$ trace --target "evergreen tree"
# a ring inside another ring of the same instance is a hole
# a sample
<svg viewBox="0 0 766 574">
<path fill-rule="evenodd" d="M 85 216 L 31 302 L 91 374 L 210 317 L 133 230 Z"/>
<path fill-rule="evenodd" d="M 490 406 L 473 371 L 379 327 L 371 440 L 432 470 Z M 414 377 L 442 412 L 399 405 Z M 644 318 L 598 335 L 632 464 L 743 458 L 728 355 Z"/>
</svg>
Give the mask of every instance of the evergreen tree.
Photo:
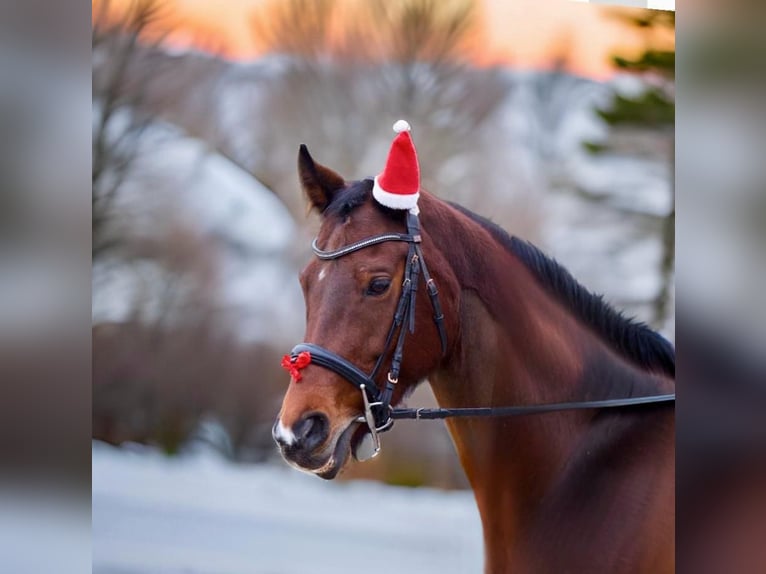
<svg viewBox="0 0 766 574">
<path fill-rule="evenodd" d="M 618 12 L 614 15 L 628 26 L 642 30 L 645 37 L 646 46 L 643 52 L 634 58 L 618 54 L 612 56 L 612 62 L 617 70 L 640 74 L 645 84 L 644 91 L 634 95 L 615 93 L 612 99 L 605 107 L 597 109 L 596 113 L 612 128 L 623 127 L 637 129 L 662 130 L 672 141 L 675 118 L 674 80 L 675 74 L 675 49 L 659 49 L 654 46 L 661 35 L 675 32 L 675 12 L 669 11 L 647 10 L 639 13 L 629 12 Z M 595 153 L 614 151 L 612 146 L 608 142 L 586 142 L 586 147 Z"/>
<path fill-rule="evenodd" d="M 652 321 L 655 327 L 662 328 L 667 321 L 672 306 L 675 230 L 674 173 L 675 169 L 674 139 L 675 125 L 675 50 L 657 46 L 665 43 L 662 36 L 673 38 L 675 29 L 675 11 L 647 10 L 643 11 L 621 11 L 612 13 L 628 27 L 640 30 L 645 39 L 644 51 L 634 57 L 618 54 L 612 55 L 612 62 L 616 70 L 640 75 L 644 89 L 633 95 L 616 92 L 605 106 L 594 111 L 610 128 L 606 141 L 584 142 L 586 149 L 595 154 L 640 155 L 658 158 L 669 162 L 671 202 L 669 211 L 659 221 L 662 244 L 662 254 L 659 266 L 661 288 L 653 303 L 654 310 Z"/>
</svg>

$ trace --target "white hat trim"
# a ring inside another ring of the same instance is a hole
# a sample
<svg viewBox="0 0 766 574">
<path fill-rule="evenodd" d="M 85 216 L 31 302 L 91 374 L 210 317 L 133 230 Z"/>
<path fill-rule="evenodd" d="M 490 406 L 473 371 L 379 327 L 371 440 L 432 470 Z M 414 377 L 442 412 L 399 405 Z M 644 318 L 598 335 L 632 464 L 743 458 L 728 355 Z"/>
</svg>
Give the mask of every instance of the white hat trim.
<svg viewBox="0 0 766 574">
<path fill-rule="evenodd" d="M 372 192 L 375 199 L 381 204 L 392 209 L 411 209 L 416 207 L 420 195 L 419 192 L 412 194 L 397 194 L 386 191 L 378 184 L 378 175 L 374 179 L 374 184 Z"/>
</svg>

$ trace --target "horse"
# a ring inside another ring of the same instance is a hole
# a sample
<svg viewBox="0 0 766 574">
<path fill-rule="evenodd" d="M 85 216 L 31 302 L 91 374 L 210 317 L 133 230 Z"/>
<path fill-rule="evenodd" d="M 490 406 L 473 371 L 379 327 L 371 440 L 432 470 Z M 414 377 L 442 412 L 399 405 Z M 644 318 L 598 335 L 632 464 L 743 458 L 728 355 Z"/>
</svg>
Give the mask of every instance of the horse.
<svg viewBox="0 0 766 574">
<path fill-rule="evenodd" d="M 390 405 L 399 405 L 420 382 L 427 380 L 440 406 L 449 409 L 604 400 L 675 392 L 675 350 L 668 341 L 645 325 L 628 318 L 577 282 L 567 270 L 532 244 L 509 234 L 492 222 L 460 206 L 421 190 L 419 228 L 411 236 L 406 213 L 379 205 L 371 196 L 372 179 L 346 181 L 341 175 L 315 161 L 303 145 L 298 156 L 299 179 L 312 209 L 319 213 L 322 221 L 314 245 L 317 254 L 299 274 L 306 305 L 305 348 L 336 357 L 348 370 L 308 359 L 296 365 L 295 352 L 286 365 L 293 373 L 272 433 L 287 463 L 325 479 L 333 479 L 374 429 L 365 384 L 348 385 L 354 367 L 378 387 L 376 396 L 390 390 Z M 674 409 L 665 403 L 612 409 L 572 409 L 518 417 L 470 417 L 451 419 L 446 424 L 477 503 L 482 522 L 486 573 L 666 573 L 674 571 Z M 414 292 L 410 321 L 395 322 L 387 333 L 388 318 L 397 315 L 409 277 L 412 241 L 428 264 L 430 280 L 409 286 Z M 401 360 L 393 381 L 375 366 Z M 389 343 L 405 339 L 403 358 Z M 432 296 L 438 285 L 438 314 Z M 384 236 L 394 239 L 370 242 L 368 238 Z"/>
</svg>

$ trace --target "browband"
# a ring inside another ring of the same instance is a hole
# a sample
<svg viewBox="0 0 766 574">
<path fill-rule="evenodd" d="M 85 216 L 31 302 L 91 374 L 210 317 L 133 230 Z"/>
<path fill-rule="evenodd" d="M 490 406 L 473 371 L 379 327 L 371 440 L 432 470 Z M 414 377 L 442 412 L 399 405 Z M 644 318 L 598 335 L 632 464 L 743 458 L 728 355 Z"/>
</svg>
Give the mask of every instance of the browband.
<svg viewBox="0 0 766 574">
<path fill-rule="evenodd" d="M 409 234 L 399 233 L 389 233 L 363 239 L 335 250 L 325 251 L 319 248 L 317 244 L 317 237 L 313 240 L 311 247 L 316 256 L 322 260 L 330 260 L 342 257 L 356 251 L 381 243 L 391 241 L 398 241 L 410 243 L 418 243 L 422 240 L 419 235 L 415 236 Z"/>
</svg>

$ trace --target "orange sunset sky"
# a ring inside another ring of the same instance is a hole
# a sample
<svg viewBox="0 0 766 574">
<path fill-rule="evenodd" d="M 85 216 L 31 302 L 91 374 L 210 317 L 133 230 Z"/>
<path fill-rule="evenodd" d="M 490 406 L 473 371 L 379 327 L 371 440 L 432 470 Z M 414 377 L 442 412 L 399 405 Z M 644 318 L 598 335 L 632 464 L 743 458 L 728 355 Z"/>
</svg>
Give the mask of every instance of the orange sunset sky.
<svg viewBox="0 0 766 574">
<path fill-rule="evenodd" d="M 609 17 L 610 11 L 629 9 L 592 5 L 564 0 L 482 0 L 480 4 L 481 40 L 474 58 L 478 64 L 504 64 L 524 68 L 548 67 L 556 52 L 566 51 L 572 71 L 592 77 L 603 78 L 613 73 L 608 55 L 616 51 L 623 53 L 641 50 L 645 40 L 636 32 Z M 258 52 L 250 32 L 249 21 L 250 15 L 265 0 L 166 0 L 165 10 L 173 23 L 174 32 L 169 37 L 170 43 L 178 47 L 190 45 L 200 49 L 212 49 L 230 58 L 245 59 L 257 57 Z M 111 0 L 110 5 L 113 9 L 120 10 L 131 4 L 131 0 Z M 101 4 L 101 0 L 93 0 L 94 16 Z M 672 45 L 675 39 L 670 35 L 662 40 Z"/>
</svg>

